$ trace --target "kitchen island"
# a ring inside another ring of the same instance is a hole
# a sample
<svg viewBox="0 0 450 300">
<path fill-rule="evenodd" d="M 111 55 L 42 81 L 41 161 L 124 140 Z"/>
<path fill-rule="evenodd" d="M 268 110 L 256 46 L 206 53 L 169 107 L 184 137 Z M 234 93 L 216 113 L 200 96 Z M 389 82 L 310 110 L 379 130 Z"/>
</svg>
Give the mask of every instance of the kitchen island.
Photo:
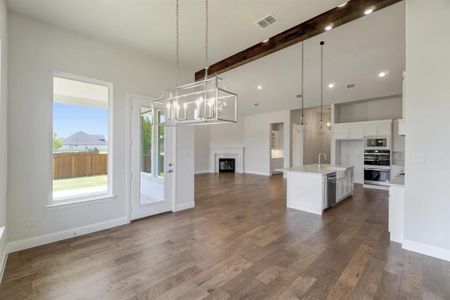
<svg viewBox="0 0 450 300">
<path fill-rule="evenodd" d="M 322 164 L 311 164 L 302 166 L 286 168 L 282 169 L 287 178 L 287 207 L 315 214 L 322 215 L 324 209 L 332 206 L 353 194 L 353 166 L 346 166 Z"/>
</svg>

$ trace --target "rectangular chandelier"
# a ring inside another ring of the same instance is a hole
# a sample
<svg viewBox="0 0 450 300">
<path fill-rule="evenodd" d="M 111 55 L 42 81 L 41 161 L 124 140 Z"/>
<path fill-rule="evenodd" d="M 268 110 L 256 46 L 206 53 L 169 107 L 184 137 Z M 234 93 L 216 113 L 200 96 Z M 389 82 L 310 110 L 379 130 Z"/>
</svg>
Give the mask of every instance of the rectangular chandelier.
<svg viewBox="0 0 450 300">
<path fill-rule="evenodd" d="M 200 125 L 226 123 L 237 123 L 237 94 L 231 92 L 225 89 L 221 78 L 214 76 L 214 77 L 180 86 L 165 91 L 160 99 L 153 101 L 153 108 L 160 111 L 164 112 L 164 118 L 160 118 L 160 124 L 169 125 Z"/>
</svg>

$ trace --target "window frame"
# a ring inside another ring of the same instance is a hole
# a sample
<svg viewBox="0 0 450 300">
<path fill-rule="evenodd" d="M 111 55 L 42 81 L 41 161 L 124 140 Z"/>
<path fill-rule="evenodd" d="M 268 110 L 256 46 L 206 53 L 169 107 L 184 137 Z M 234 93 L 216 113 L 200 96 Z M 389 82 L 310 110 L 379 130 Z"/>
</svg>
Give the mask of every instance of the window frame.
<svg viewBox="0 0 450 300">
<path fill-rule="evenodd" d="M 50 151 L 50 170 L 49 174 L 50 184 L 49 206 L 57 206 L 69 204 L 89 202 L 111 198 L 115 198 L 113 184 L 113 105 L 113 83 L 105 81 L 68 73 L 59 71 L 51 71 L 50 82 L 51 91 L 50 102 L 50 128 L 49 143 L 48 143 Z M 54 77 L 92 84 L 100 85 L 108 88 L 108 138 L 107 181 L 107 189 L 106 193 L 95 193 L 72 196 L 53 198 L 53 131 L 54 127 L 53 120 L 54 90 Z"/>
</svg>

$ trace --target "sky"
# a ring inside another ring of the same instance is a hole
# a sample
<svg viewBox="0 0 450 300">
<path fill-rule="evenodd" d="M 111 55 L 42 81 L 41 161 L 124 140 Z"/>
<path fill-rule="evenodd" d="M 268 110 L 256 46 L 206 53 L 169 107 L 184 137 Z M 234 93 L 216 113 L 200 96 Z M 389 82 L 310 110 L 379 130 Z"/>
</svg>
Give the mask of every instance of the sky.
<svg viewBox="0 0 450 300">
<path fill-rule="evenodd" d="M 59 137 L 66 138 L 79 131 L 83 131 L 89 134 L 99 134 L 104 135 L 107 140 L 108 136 L 108 110 L 99 108 L 84 107 L 77 105 L 70 105 L 58 103 L 53 103 L 53 129 Z"/>
</svg>

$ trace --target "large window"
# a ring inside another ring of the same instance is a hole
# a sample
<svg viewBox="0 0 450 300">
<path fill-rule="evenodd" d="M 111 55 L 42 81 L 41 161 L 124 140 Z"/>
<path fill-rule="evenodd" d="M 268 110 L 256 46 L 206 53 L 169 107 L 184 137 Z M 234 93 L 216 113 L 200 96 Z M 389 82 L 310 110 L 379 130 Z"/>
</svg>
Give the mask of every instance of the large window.
<svg viewBox="0 0 450 300">
<path fill-rule="evenodd" d="M 88 198 L 94 196 L 107 195 L 111 193 L 110 138 L 110 111 L 111 85 L 93 80 L 81 79 L 77 77 L 64 75 L 59 76 L 55 75 L 53 79 L 53 172 L 52 176 L 53 182 L 53 201 L 59 201 Z"/>
</svg>

